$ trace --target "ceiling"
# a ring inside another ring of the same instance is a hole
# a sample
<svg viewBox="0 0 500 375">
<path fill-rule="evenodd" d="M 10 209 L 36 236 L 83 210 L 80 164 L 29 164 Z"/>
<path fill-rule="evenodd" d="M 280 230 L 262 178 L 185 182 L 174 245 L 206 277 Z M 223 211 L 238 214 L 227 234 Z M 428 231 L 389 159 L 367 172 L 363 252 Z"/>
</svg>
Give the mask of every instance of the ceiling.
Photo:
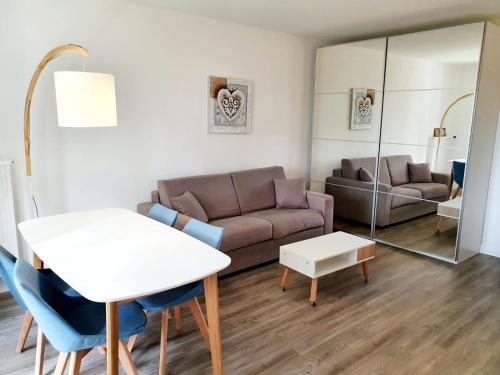
<svg viewBox="0 0 500 375">
<path fill-rule="evenodd" d="M 398 32 L 410 31 L 440 25 L 445 26 L 490 18 L 500 17 L 500 0 L 141 0 L 140 2 L 212 18 L 230 21 L 256 27 L 275 30 L 300 36 L 315 38 L 326 41 L 343 41 Z"/>
</svg>

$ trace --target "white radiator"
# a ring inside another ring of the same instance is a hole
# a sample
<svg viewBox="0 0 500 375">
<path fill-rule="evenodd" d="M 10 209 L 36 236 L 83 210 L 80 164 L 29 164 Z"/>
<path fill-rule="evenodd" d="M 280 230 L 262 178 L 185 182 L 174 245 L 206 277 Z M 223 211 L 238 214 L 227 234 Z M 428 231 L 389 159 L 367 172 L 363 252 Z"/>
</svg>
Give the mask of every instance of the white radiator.
<svg viewBox="0 0 500 375">
<path fill-rule="evenodd" d="M 14 202 L 12 180 L 12 169 L 13 161 L 0 161 L 0 244 L 11 253 L 18 256 L 18 247 L 14 206 Z"/>
</svg>

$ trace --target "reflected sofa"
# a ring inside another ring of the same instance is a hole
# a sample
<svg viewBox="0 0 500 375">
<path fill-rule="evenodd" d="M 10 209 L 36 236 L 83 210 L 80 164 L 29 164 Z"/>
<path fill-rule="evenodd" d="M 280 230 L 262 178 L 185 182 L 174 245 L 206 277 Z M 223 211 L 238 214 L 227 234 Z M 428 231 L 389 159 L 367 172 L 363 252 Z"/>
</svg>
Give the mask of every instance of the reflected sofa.
<svg viewBox="0 0 500 375">
<path fill-rule="evenodd" d="M 447 201 L 450 195 L 452 180 L 450 175 L 439 173 L 432 173 L 432 182 L 426 183 L 411 183 L 408 164 L 413 162 L 410 155 L 395 155 L 380 157 L 379 186 L 379 192 L 377 196 L 376 225 L 385 226 L 408 220 L 437 211 L 437 202 Z M 333 170 L 333 175 L 326 178 L 325 192 L 335 198 L 335 216 L 368 225 L 371 225 L 374 182 L 360 181 L 360 169 L 364 168 L 368 170 L 375 176 L 376 157 L 364 158 L 342 159 L 340 168 Z"/>
<path fill-rule="evenodd" d="M 152 202 L 138 204 L 138 212 L 145 215 L 156 202 L 173 209 L 172 198 L 182 195 L 186 191 L 190 191 L 198 200 L 208 217 L 208 222 L 213 225 L 224 228 L 224 237 L 220 249 L 232 258 L 231 265 L 219 274 L 223 275 L 247 268 L 279 258 L 279 246 L 326 234 L 332 232 L 333 212 L 333 198 L 328 195 L 307 191 L 308 209 L 294 209 L 276 208 L 274 179 L 286 179 L 283 167 L 270 167 L 229 173 L 186 177 L 158 181 L 158 191 L 152 191 Z M 181 230 L 189 220 L 188 216 L 179 214 L 175 227 Z"/>
</svg>

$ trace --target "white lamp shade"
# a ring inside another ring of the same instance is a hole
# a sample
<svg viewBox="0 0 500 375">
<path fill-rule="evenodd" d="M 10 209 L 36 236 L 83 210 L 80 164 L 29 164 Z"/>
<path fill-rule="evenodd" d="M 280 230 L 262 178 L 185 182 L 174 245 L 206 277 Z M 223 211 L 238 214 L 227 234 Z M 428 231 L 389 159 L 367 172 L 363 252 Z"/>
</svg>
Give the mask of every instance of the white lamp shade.
<svg viewBox="0 0 500 375">
<path fill-rule="evenodd" d="M 109 74 L 71 71 L 54 72 L 58 120 L 59 127 L 108 127 L 117 126 L 116 102 L 114 76 Z"/>
</svg>

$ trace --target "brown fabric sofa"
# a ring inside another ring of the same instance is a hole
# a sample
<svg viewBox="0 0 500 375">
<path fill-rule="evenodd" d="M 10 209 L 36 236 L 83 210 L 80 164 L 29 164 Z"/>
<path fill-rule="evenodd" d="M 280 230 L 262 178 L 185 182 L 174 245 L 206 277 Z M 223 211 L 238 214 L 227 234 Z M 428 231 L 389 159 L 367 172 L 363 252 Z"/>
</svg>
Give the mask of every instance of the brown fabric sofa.
<svg viewBox="0 0 500 375">
<path fill-rule="evenodd" d="M 449 199 L 452 181 L 451 176 L 439 173 L 432 173 L 432 183 L 411 183 L 409 174 L 408 163 L 413 163 L 410 155 L 382 156 L 380 160 L 379 183 L 379 192 L 377 198 L 376 226 L 385 226 L 404 221 L 437 211 L 437 203 Z M 365 224 L 371 225 L 374 182 L 360 181 L 360 168 L 368 169 L 375 177 L 376 158 L 366 158 L 342 159 L 341 168 L 333 170 L 333 176 L 326 178 L 325 192 L 335 197 L 336 206 L 335 211 L 335 216 Z"/>
<path fill-rule="evenodd" d="M 187 189 L 197 198 L 207 215 L 210 224 L 224 228 L 224 238 L 220 249 L 232 258 L 232 263 L 221 275 L 230 273 L 279 258 L 279 246 L 332 232 L 333 210 L 333 198 L 328 195 L 307 191 L 308 209 L 290 209 L 276 208 L 274 179 L 284 179 L 285 175 L 282 167 L 270 167 L 229 173 L 187 177 L 158 181 L 158 191 L 152 191 L 152 202 L 138 204 L 138 212 L 145 215 L 156 202 L 173 209 L 171 198 L 182 195 Z M 189 220 L 188 216 L 179 214 L 176 224 L 177 229 L 182 229 Z"/>
</svg>

